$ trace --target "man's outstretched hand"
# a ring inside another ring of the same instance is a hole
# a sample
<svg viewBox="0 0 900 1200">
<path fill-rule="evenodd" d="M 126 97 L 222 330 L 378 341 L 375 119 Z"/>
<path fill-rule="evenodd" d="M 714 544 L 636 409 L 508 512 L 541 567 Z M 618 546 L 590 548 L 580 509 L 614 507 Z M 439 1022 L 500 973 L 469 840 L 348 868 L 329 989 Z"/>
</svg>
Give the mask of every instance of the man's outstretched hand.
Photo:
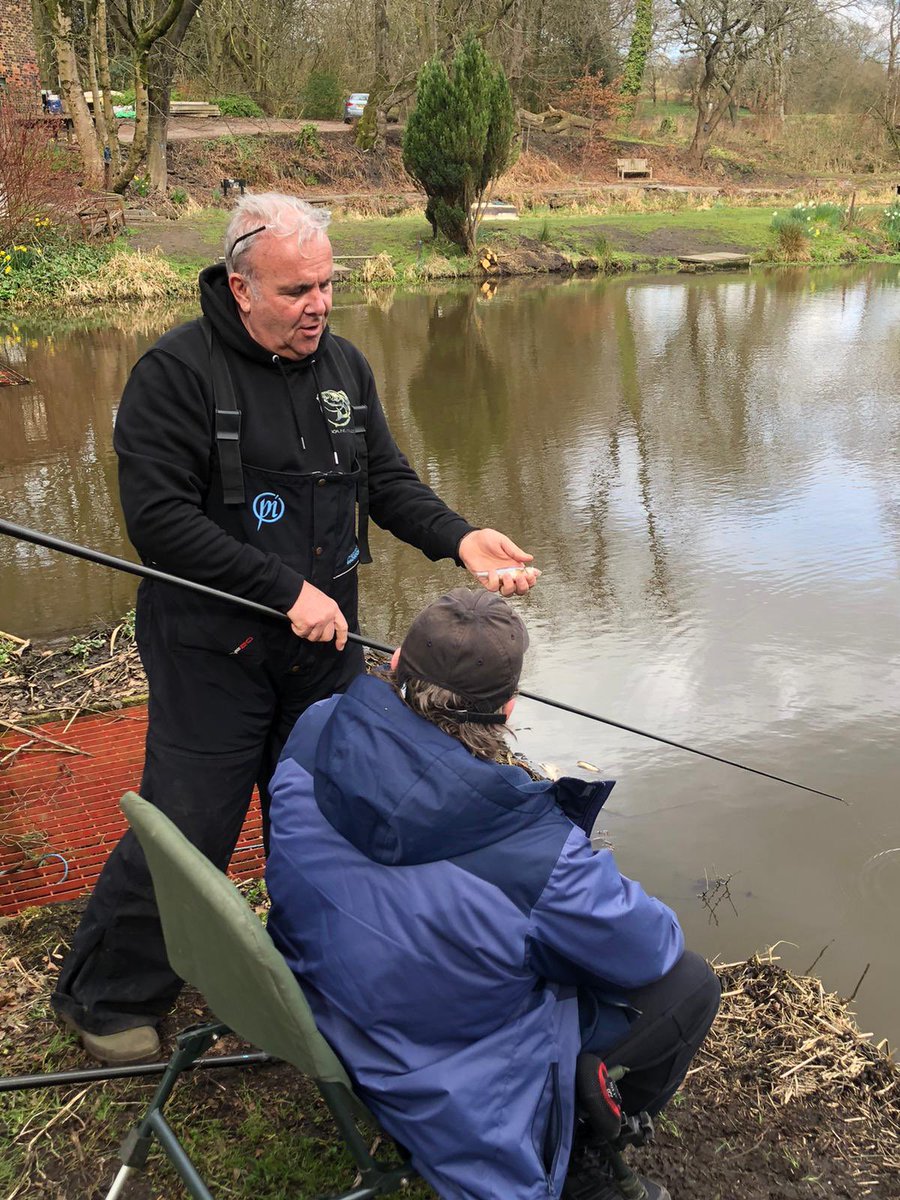
<svg viewBox="0 0 900 1200">
<path fill-rule="evenodd" d="M 468 534 L 461 540 L 458 550 L 458 555 L 463 564 L 487 590 L 507 596 L 526 593 L 536 582 L 541 573 L 538 569 L 528 565 L 533 561 L 533 556 L 525 552 L 501 532 L 493 529 L 479 529 Z"/>
<path fill-rule="evenodd" d="M 304 582 L 297 599 L 287 615 L 291 622 L 293 632 L 298 636 L 314 642 L 326 642 L 334 639 L 337 650 L 342 650 L 347 643 L 348 624 L 336 602 L 331 598 L 308 582 Z"/>
</svg>

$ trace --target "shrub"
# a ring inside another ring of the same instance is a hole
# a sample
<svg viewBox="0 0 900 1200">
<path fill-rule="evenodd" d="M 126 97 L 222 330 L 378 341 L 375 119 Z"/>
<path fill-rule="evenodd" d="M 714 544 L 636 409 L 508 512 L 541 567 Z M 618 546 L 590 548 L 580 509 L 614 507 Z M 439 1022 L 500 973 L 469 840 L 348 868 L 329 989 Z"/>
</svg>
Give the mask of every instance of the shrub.
<svg viewBox="0 0 900 1200">
<path fill-rule="evenodd" d="M 381 251 L 377 256 L 366 258 L 360 271 L 360 277 L 365 283 L 388 282 L 393 281 L 396 277 L 396 272 L 390 254 Z"/>
<path fill-rule="evenodd" d="M 806 223 L 789 215 L 780 219 L 776 227 L 773 219 L 773 225 L 776 229 L 778 256 L 784 260 L 797 262 L 809 260 L 810 254 L 810 232 Z"/>
<path fill-rule="evenodd" d="M 599 71 L 594 74 L 587 72 L 556 92 L 552 97 L 553 103 L 559 107 L 596 122 L 608 122 L 616 119 L 622 114 L 626 104 L 620 89 L 619 82 L 604 83 L 603 71 Z"/>
<path fill-rule="evenodd" d="M 659 124 L 658 131 L 659 135 L 664 137 L 674 135 L 677 131 L 677 121 L 673 116 L 668 115 L 663 117 Z"/>
<path fill-rule="evenodd" d="M 263 110 L 250 96 L 242 95 L 229 95 L 217 98 L 211 102 L 218 107 L 222 115 L 232 117 L 253 117 L 258 118 L 264 116 Z"/>
<path fill-rule="evenodd" d="M 0 198 L 0 248 L 11 243 L 34 241 L 35 229 L 44 229 L 49 223 L 50 213 L 74 209 L 78 195 L 72 159 L 51 141 L 46 130 L 26 120 L 11 101 L 0 101 Z"/>
<path fill-rule="evenodd" d="M 0 249 L 0 300 L 10 302 L 27 293 L 40 296 L 56 295 L 62 286 L 71 280 L 96 271 L 114 253 L 111 246 L 96 246 L 70 242 L 52 232 L 47 233 L 43 246 L 12 244 L 5 249 Z"/>
<path fill-rule="evenodd" d="M 896 251 L 900 251 L 900 201 L 897 201 L 886 209 L 883 217 L 882 224 L 891 247 Z"/>
<path fill-rule="evenodd" d="M 312 71 L 301 94 L 301 115 L 306 118 L 322 120 L 337 120 L 342 116 L 343 94 L 337 76 L 330 72 Z"/>
<path fill-rule="evenodd" d="M 187 192 L 181 188 L 175 188 L 169 196 L 171 203 L 179 207 L 183 207 L 188 203 L 189 197 Z"/>
<path fill-rule="evenodd" d="M 303 126 L 298 132 L 295 139 L 296 145 L 299 150 L 311 154 L 319 155 L 323 153 L 323 146 L 316 127 L 311 124 Z"/>
</svg>

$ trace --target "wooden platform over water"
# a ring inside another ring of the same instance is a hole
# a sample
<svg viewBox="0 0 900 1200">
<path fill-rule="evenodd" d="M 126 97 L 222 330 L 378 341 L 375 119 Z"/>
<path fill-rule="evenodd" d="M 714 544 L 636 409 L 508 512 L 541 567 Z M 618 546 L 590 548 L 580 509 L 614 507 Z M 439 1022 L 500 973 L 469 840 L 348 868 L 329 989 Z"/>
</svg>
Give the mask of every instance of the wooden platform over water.
<svg viewBox="0 0 900 1200">
<path fill-rule="evenodd" d="M 685 270 L 705 270 L 749 268 L 752 262 L 752 256 L 748 254 L 740 254 L 729 252 L 711 252 L 678 256 L 678 261 Z"/>
</svg>

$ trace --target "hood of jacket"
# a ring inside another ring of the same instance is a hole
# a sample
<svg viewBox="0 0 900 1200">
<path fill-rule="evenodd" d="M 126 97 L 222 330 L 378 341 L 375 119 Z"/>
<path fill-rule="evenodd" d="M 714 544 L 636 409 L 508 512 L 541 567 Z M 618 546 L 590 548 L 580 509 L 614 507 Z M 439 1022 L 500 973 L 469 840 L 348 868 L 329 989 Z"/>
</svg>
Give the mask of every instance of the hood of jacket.
<svg viewBox="0 0 900 1200">
<path fill-rule="evenodd" d="M 211 323 L 224 344 L 247 359 L 272 368 L 276 360 L 282 369 L 304 369 L 315 356 L 311 355 L 299 360 L 286 359 L 275 355 L 252 338 L 240 318 L 237 305 L 229 288 L 225 263 L 218 263 L 204 269 L 199 275 L 199 287 L 202 312 Z M 327 324 L 319 343 L 317 354 L 324 349 L 324 344 L 331 336 Z"/>
<path fill-rule="evenodd" d="M 315 747 L 314 785 L 316 802 L 323 815 L 337 831 L 370 859 L 388 865 L 411 865 L 451 858 L 490 844 L 538 820 L 557 803 L 553 781 L 533 781 L 523 769 L 477 759 L 462 744 L 410 710 L 388 683 L 370 676 L 361 676 L 337 699 Z"/>
</svg>

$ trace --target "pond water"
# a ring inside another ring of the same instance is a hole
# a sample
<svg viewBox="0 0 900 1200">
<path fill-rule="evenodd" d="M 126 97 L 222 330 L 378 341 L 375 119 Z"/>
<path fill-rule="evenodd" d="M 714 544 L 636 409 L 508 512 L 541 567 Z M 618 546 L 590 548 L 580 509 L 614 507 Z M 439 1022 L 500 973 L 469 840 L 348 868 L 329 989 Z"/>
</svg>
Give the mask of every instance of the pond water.
<svg viewBox="0 0 900 1200">
<path fill-rule="evenodd" d="M 731 961 L 777 942 L 784 963 L 801 971 L 814 963 L 826 986 L 848 996 L 871 963 L 856 1002 L 863 1028 L 896 1042 L 900 1035 L 897 913 L 900 909 L 900 807 L 897 802 L 900 704 L 900 268 L 882 266 L 841 270 L 505 285 L 493 294 L 465 289 L 338 298 L 332 324 L 370 357 L 396 438 L 438 493 L 475 522 L 503 527 L 533 553 L 545 576 L 521 606 L 533 636 L 523 686 L 847 798 L 846 806 L 523 700 L 517 710 L 518 744 L 530 757 L 576 775 L 585 760 L 619 781 L 602 823 L 614 842 L 621 867 L 675 906 L 696 949 Z M 128 366 L 163 329 L 131 316 L 95 331 L 4 325 L 0 353 L 34 384 L 0 390 L 0 486 L 7 518 L 108 552 L 131 556 L 118 513 L 110 431 Z M 0 537 L 0 629 L 41 637 L 119 616 L 132 603 L 134 580 Z M 363 577 L 363 630 L 377 640 L 395 640 L 424 601 L 463 578 L 376 531 L 374 566 Z"/>
</svg>

